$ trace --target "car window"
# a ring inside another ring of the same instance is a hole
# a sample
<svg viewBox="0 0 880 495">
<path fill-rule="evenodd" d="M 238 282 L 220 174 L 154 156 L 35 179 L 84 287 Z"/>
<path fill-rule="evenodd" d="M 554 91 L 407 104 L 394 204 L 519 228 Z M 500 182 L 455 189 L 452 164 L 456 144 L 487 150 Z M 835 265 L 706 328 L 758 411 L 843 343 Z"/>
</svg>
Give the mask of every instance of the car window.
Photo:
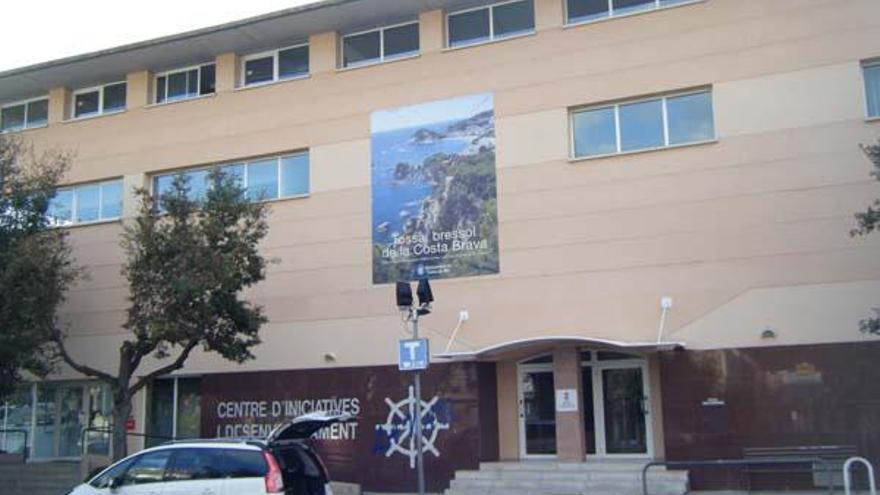
<svg viewBox="0 0 880 495">
<path fill-rule="evenodd" d="M 221 450 L 208 448 L 183 448 L 174 450 L 165 474 L 165 480 L 172 481 L 216 479 L 225 477 L 223 470 L 223 459 Z"/>
<path fill-rule="evenodd" d="M 116 464 L 103 472 L 89 482 L 89 485 L 99 489 L 108 488 L 111 480 L 120 477 L 128 468 L 136 458 L 129 458 L 131 459 L 124 460 Z"/>
<path fill-rule="evenodd" d="M 261 450 L 225 449 L 224 453 L 225 461 L 225 475 L 230 478 L 239 478 L 264 477 L 267 471 L 267 465 Z"/>
<path fill-rule="evenodd" d="M 165 449 L 144 454 L 139 457 L 135 458 L 133 462 L 122 478 L 122 485 L 144 484 L 158 482 L 162 481 L 168 461 L 172 453 L 172 449 Z"/>
</svg>

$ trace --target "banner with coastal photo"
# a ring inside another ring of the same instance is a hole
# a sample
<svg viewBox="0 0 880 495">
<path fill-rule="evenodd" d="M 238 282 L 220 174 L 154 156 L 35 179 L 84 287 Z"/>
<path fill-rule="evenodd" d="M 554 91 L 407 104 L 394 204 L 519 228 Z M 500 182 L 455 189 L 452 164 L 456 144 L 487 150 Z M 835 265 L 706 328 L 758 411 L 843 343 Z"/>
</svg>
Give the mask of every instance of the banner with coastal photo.
<svg viewBox="0 0 880 495">
<path fill-rule="evenodd" d="M 497 202 L 493 95 L 486 93 L 373 112 L 371 116 L 371 187 L 372 205 L 373 283 L 380 284 L 403 280 L 453 278 L 498 273 Z"/>
</svg>

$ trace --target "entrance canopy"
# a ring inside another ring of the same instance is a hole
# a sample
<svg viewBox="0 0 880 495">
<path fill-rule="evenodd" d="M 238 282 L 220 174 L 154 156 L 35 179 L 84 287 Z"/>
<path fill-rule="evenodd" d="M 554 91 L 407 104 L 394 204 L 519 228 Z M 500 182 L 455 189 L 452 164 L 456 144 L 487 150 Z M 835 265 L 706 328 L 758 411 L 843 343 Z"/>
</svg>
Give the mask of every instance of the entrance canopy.
<svg viewBox="0 0 880 495">
<path fill-rule="evenodd" d="M 434 354 L 435 358 L 453 361 L 489 361 L 512 354 L 525 351 L 532 352 L 562 346 L 577 346 L 615 350 L 622 352 L 634 352 L 647 353 L 679 349 L 684 348 L 685 344 L 681 342 L 668 341 L 654 342 L 626 342 L 579 336 L 545 336 L 533 338 L 514 340 L 492 345 L 478 350 L 456 351 Z"/>
</svg>

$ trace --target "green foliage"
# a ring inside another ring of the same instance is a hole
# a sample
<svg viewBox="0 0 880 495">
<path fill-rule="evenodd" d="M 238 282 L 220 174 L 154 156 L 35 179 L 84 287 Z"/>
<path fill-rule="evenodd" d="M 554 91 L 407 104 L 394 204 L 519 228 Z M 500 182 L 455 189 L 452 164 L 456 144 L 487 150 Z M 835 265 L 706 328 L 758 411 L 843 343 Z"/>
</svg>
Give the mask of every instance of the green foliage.
<svg viewBox="0 0 880 495">
<path fill-rule="evenodd" d="M 65 230 L 51 228 L 46 217 L 47 208 L 59 180 L 67 169 L 70 161 L 68 156 L 57 152 L 35 153 L 31 147 L 14 137 L 0 136 L 0 397 L 7 395 L 21 380 L 23 370 L 41 377 L 51 370 L 54 362 L 51 344 L 56 327 L 56 311 L 63 301 L 66 289 L 75 279 L 79 272 L 72 262 Z"/>
<path fill-rule="evenodd" d="M 851 236 L 859 236 L 869 234 L 880 229 L 880 199 L 876 199 L 864 212 L 859 212 L 854 215 L 858 226 L 850 231 Z M 874 167 L 870 175 L 880 182 L 880 140 L 875 144 L 862 146 L 863 150 L 871 162 Z M 880 309 L 874 309 L 876 317 L 864 319 L 860 323 L 860 330 L 865 333 L 875 334 L 880 335 Z"/>
<path fill-rule="evenodd" d="M 262 310 L 239 298 L 240 292 L 265 278 L 266 261 L 258 250 L 258 243 L 267 235 L 266 203 L 250 202 L 234 177 L 217 170 L 209 177 L 213 184 L 201 200 L 191 198 L 189 185 L 183 175 L 176 178 L 170 192 L 161 198 L 152 198 L 146 191 L 140 190 L 140 213 L 134 223 L 126 227 L 123 243 L 129 262 L 124 272 L 130 285 L 130 306 L 125 326 L 136 338 L 125 343 L 133 352 L 133 357 L 152 353 L 159 358 L 166 358 L 174 346 L 185 347 L 195 342 L 206 351 L 215 352 L 232 361 L 242 362 L 253 357 L 251 349 L 259 343 L 258 330 L 266 320 Z M 157 214 L 157 199 L 161 199 L 162 214 Z"/>
</svg>

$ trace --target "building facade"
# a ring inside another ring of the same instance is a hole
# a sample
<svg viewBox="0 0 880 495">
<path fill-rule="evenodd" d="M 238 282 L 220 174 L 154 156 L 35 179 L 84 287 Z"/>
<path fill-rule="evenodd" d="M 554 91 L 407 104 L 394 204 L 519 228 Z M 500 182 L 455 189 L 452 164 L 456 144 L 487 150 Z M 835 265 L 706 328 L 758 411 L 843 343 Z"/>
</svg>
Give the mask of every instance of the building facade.
<svg viewBox="0 0 880 495">
<path fill-rule="evenodd" d="M 75 358 L 101 369 L 114 370 L 127 303 L 119 239 L 123 223 L 135 214 L 134 186 L 161 193 L 174 176 L 184 172 L 196 185 L 212 167 L 228 167 L 258 199 L 272 202 L 266 255 L 279 260 L 247 298 L 265 307 L 268 318 L 253 360 L 241 365 L 196 352 L 184 369 L 139 395 L 130 430 L 157 436 L 261 436 L 283 419 L 314 410 L 350 412 L 360 421 L 322 431 L 316 441 L 335 477 L 373 490 L 410 491 L 414 478 L 409 431 L 411 376 L 397 370 L 397 342 L 409 334 L 394 301 L 393 280 L 430 277 L 436 299 L 433 312 L 421 320 L 434 357 L 425 384 L 428 486 L 444 489 L 457 469 L 476 469 L 481 461 L 550 458 L 573 463 L 608 458 L 691 460 L 741 457 L 750 446 L 853 445 L 861 455 L 880 461 L 880 372 L 876 365 L 880 339 L 859 332 L 859 319 L 870 317 L 880 295 L 880 236 L 850 237 L 854 214 L 879 195 L 861 146 L 880 138 L 880 4 L 872 0 L 563 0 L 471 1 L 329 0 L 217 27 L 0 73 L 1 128 L 45 147 L 73 150 L 76 159 L 48 214 L 70 233 L 77 261 L 91 273 L 71 290 L 61 317 L 70 330 L 69 349 Z M 68 369 L 23 389 L 3 406 L 3 425 L 27 430 L 33 459 L 50 460 L 106 452 L 106 435 L 83 430 L 108 426 L 108 391 Z M 692 486 L 718 486 L 737 482 L 694 472 Z M 3 435 L 5 450 L 20 449 L 18 437 Z"/>
</svg>

